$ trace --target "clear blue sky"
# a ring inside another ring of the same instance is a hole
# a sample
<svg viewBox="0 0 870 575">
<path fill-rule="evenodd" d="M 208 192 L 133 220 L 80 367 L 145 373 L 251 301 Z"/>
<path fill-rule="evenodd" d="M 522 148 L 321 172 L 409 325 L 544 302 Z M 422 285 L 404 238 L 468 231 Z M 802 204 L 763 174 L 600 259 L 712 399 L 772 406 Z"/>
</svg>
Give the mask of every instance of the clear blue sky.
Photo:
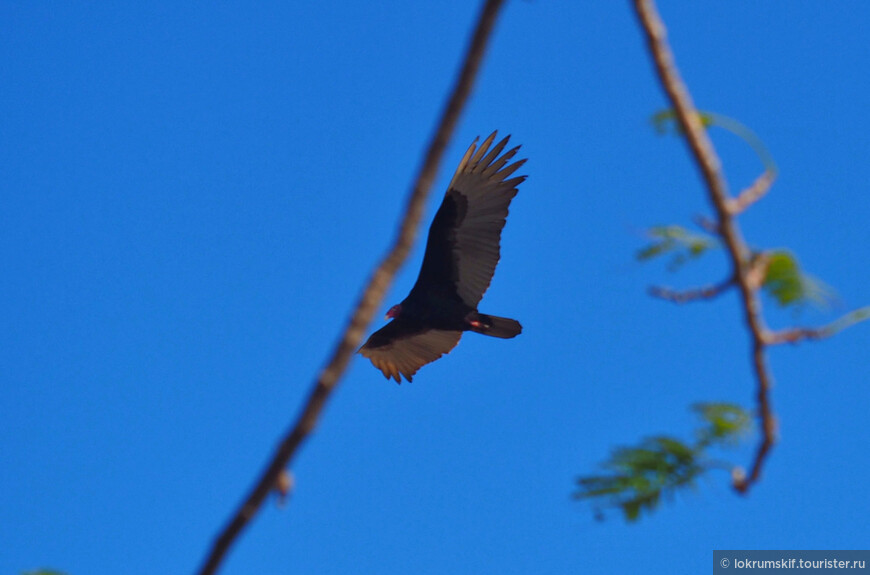
<svg viewBox="0 0 870 575">
<path fill-rule="evenodd" d="M 76 575 L 191 573 L 291 422 L 376 261 L 384 254 L 476 16 L 476 3 L 180 3 L 3 3 L 0 7 L 0 195 L 0 410 L 0 574 L 48 566 Z M 467 335 L 456 350 L 399 387 L 358 357 L 294 465 L 297 488 L 288 507 L 268 506 L 235 547 L 221 573 L 704 573 L 716 548 L 866 548 L 870 502 L 867 496 L 870 326 L 861 324 L 831 340 L 770 351 L 782 440 L 749 498 L 734 496 L 724 472 L 630 526 L 614 513 L 602 524 L 570 497 L 576 475 L 593 472 L 612 448 L 661 432 L 687 436 L 694 422 L 687 408 L 694 401 L 733 401 L 751 408 L 754 394 L 746 334 L 734 294 L 708 304 L 676 307 L 644 295 L 653 282 L 680 287 L 719 281 L 728 268 L 715 254 L 677 274 L 632 259 L 647 226 L 685 222 L 710 208 L 682 141 L 654 134 L 648 118 L 665 104 L 629 2 L 514 2 L 503 13 L 476 90 L 448 152 L 426 215 L 427 225 L 460 156 L 474 137 L 498 129 L 523 145 L 528 177 L 514 203 L 503 238 L 502 261 L 480 309 L 521 319 L 526 331 L 509 342 Z M 661 2 L 680 68 L 699 106 L 740 120 L 764 139 L 781 171 L 772 193 L 740 220 L 752 245 L 793 249 L 806 269 L 837 289 L 841 300 L 833 309 L 795 315 L 766 306 L 771 325 L 821 324 L 870 301 L 870 81 L 869 3 Z M 714 135 L 733 189 L 750 184 L 762 167 L 743 141 L 719 131 Z M 382 308 L 401 300 L 416 278 L 422 252 L 419 245 Z M 748 464 L 754 445 L 733 452 L 734 462 Z"/>
</svg>

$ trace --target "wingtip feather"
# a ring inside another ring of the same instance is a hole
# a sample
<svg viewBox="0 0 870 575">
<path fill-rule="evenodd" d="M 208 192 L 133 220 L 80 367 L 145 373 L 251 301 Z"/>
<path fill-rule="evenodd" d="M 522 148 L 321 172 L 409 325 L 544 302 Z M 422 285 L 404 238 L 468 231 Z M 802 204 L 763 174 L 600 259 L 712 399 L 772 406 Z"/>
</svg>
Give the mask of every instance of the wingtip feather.
<svg viewBox="0 0 870 575">
<path fill-rule="evenodd" d="M 476 166 L 487 151 L 498 133 L 495 131 L 487 137 L 480 146 L 472 157 L 470 161 L 472 166 Z"/>
</svg>

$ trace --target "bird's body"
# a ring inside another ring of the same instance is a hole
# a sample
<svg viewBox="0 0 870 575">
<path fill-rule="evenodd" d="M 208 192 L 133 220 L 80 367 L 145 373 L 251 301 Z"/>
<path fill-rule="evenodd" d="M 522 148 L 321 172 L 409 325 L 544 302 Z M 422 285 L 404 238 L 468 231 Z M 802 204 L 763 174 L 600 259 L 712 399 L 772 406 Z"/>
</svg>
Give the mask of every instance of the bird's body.
<svg viewBox="0 0 870 575">
<path fill-rule="evenodd" d="M 509 178 L 526 160 L 507 164 L 520 147 L 513 148 L 499 157 L 510 137 L 505 138 L 489 150 L 497 133 L 493 133 L 478 148 L 476 139 L 460 163 L 430 228 L 424 258 L 417 281 L 408 296 L 399 304 L 391 308 L 386 316 L 393 320 L 372 335 L 359 351 L 388 377 L 400 383 L 403 375 L 409 382 L 419 368 L 451 351 L 465 330 L 502 338 L 513 338 L 523 330 L 516 320 L 483 314 L 477 312 L 477 305 L 488 287 L 500 257 L 500 237 L 510 204 L 525 176 Z"/>
</svg>

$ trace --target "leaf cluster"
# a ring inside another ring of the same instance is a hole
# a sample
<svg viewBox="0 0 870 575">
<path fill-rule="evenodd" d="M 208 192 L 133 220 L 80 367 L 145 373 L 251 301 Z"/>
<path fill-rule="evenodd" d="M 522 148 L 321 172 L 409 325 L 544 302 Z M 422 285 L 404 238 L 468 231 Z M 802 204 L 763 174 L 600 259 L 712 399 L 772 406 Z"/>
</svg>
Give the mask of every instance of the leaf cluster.
<svg viewBox="0 0 870 575">
<path fill-rule="evenodd" d="M 802 271 L 797 259 L 789 250 L 772 250 L 763 254 L 767 259 L 767 269 L 762 286 L 765 293 L 775 301 L 780 307 L 801 306 L 810 303 L 820 307 L 827 307 L 835 297 L 834 290 L 818 279 Z"/>
<path fill-rule="evenodd" d="M 648 244 L 636 252 L 636 259 L 640 261 L 647 261 L 660 256 L 671 255 L 670 260 L 667 265 L 668 271 L 675 271 L 689 261 L 699 257 L 709 250 L 721 247 L 718 239 L 708 234 L 691 231 L 679 225 L 655 226 L 646 231 L 650 240 Z"/>
<path fill-rule="evenodd" d="M 809 304 L 822 308 L 827 308 L 837 299 L 836 292 L 821 280 L 803 270 L 796 256 L 786 248 L 755 252 L 754 260 L 762 258 L 766 259 L 766 270 L 762 284 L 763 292 L 781 307 L 793 307 L 798 310 Z M 671 256 L 666 265 L 668 270 L 674 272 L 688 262 L 700 257 L 712 249 L 717 249 L 721 247 L 720 239 L 704 232 L 693 231 L 678 225 L 663 225 L 650 228 L 647 232 L 650 242 L 636 252 L 637 261 L 649 261 L 658 257 Z"/>
<path fill-rule="evenodd" d="M 723 464 L 711 458 L 709 454 L 711 448 L 733 446 L 739 443 L 751 427 L 751 415 L 739 406 L 728 403 L 699 403 L 691 407 L 702 423 L 695 431 L 694 440 L 688 443 L 669 436 L 658 436 L 645 439 L 637 446 L 616 448 L 608 461 L 601 464 L 605 474 L 578 477 L 574 499 L 591 501 L 597 517 L 603 518 L 603 508 L 620 508 L 627 521 L 636 521 L 643 511 L 652 512 L 664 497 L 671 497 L 679 490 L 694 486 L 697 479 L 712 469 L 721 468 Z"/>
</svg>

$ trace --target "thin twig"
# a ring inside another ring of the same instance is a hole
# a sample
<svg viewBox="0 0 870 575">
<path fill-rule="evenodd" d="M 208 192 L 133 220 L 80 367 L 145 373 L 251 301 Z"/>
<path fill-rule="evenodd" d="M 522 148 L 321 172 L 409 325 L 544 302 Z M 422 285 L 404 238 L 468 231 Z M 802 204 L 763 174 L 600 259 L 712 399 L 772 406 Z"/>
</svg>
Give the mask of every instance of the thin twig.
<svg viewBox="0 0 870 575">
<path fill-rule="evenodd" d="M 780 345 L 785 343 L 796 344 L 805 340 L 818 340 L 827 338 L 835 334 L 824 326 L 820 328 L 790 328 L 774 332 L 768 332 L 765 337 L 767 345 Z"/>
<path fill-rule="evenodd" d="M 695 160 L 700 169 L 716 214 L 717 229 L 725 244 L 734 270 L 734 278 L 740 292 L 746 324 L 751 334 L 751 355 L 757 382 L 757 404 L 762 438 L 757 450 L 750 473 L 746 479 L 735 483 L 735 488 L 743 494 L 758 480 L 764 463 L 774 442 L 775 426 L 769 396 L 772 380 L 766 364 L 764 335 L 767 331 L 761 315 L 761 306 L 757 291 L 748 280 L 751 269 L 749 250 L 732 217 L 731 203 L 717 154 L 706 132 L 688 91 L 680 76 L 667 40 L 665 27 L 652 0 L 633 0 L 659 79 L 676 114 Z"/>
<path fill-rule="evenodd" d="M 870 305 L 852 311 L 832 322 L 817 328 L 790 328 L 775 332 L 766 333 L 766 341 L 768 345 L 777 345 L 787 343 L 795 344 L 805 340 L 818 340 L 828 338 L 853 325 L 870 319 Z"/>
<path fill-rule="evenodd" d="M 700 228 L 707 232 L 718 236 L 719 234 L 718 224 L 711 219 L 703 215 L 699 214 L 694 217 L 693 220 Z"/>
<path fill-rule="evenodd" d="M 199 572 L 202 575 L 212 574 L 218 569 L 226 553 L 247 524 L 258 511 L 269 494 L 274 489 L 281 473 L 289 464 L 303 442 L 314 429 L 324 405 L 346 369 L 398 269 L 407 257 L 416 236 L 427 194 L 436 175 L 439 163 L 470 94 L 503 0 L 487 0 L 481 12 L 461 70 L 435 133 L 426 152 L 425 158 L 409 198 L 394 244 L 371 276 L 339 341 L 332 353 L 329 361 L 316 380 L 298 417 L 283 438 L 268 464 L 248 495 L 215 540 Z"/>
<path fill-rule="evenodd" d="M 729 211 L 732 217 L 739 215 L 765 195 L 770 188 L 775 178 L 775 174 L 769 171 L 765 171 L 749 187 L 745 189 L 735 198 L 729 200 Z"/>
<path fill-rule="evenodd" d="M 693 289 L 681 291 L 673 290 L 669 288 L 660 286 L 653 286 L 648 289 L 648 293 L 652 296 L 678 304 L 682 304 L 699 300 L 713 299 L 734 285 L 733 277 L 720 283 Z"/>
</svg>

